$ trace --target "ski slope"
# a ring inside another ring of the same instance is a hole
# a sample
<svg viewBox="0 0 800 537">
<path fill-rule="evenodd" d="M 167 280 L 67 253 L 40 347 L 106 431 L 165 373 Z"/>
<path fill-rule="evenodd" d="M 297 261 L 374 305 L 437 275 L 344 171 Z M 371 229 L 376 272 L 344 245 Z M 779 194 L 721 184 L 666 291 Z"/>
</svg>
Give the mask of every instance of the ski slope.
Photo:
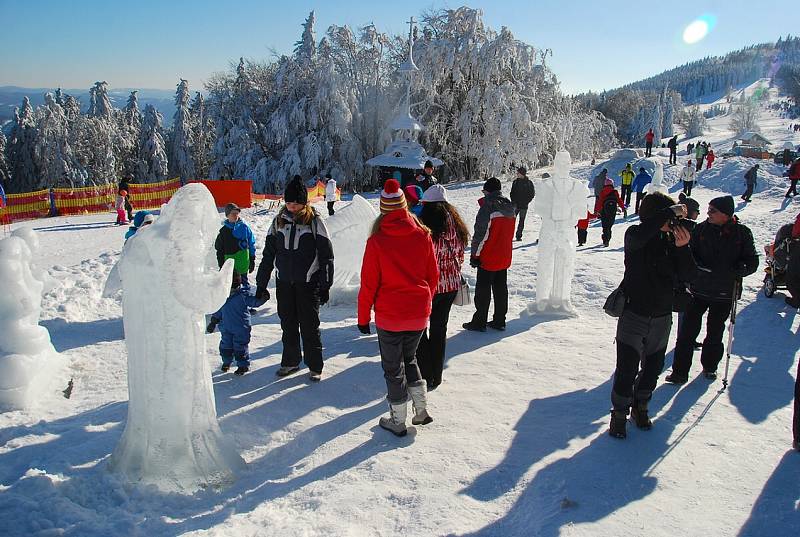
<svg viewBox="0 0 800 537">
<path fill-rule="evenodd" d="M 102 298 L 103 282 L 120 253 L 125 229 L 112 226 L 113 215 L 45 219 L 21 224 L 38 229 L 42 247 L 39 261 L 59 283 L 44 299 L 42 321 L 67 366 L 63 387 L 71 377 L 75 387 L 70 400 L 51 392 L 29 411 L 0 414 L 0 535 L 148 536 L 186 535 L 349 536 L 438 535 L 479 536 L 700 535 L 793 536 L 800 535 L 800 453 L 791 451 L 791 406 L 800 337 L 800 317 L 782 301 L 782 291 L 770 300 L 760 294 L 762 271 L 745 279 L 727 390 L 702 378 L 696 362 L 689 383 L 681 387 L 659 384 L 652 400 L 653 430 L 641 432 L 631 425 L 625 442 L 607 436 L 612 375 L 615 363 L 614 320 L 603 313 L 601 303 L 622 277 L 622 237 L 635 218 L 617 221 L 609 248 L 602 248 L 597 223 L 589 228 L 589 243 L 577 251 L 572 297 L 576 319 L 523 314 L 535 298 L 538 219 L 529 214 L 524 241 L 516 244 L 509 276 L 510 306 L 506 332 L 468 333 L 459 327 L 472 316 L 471 307 L 452 308 L 444 384 L 428 398 L 434 422 L 399 439 L 378 428 L 378 417 L 387 411 L 376 337 L 358 334 L 353 303 L 326 306 L 321 311 L 325 364 L 322 383 L 310 384 L 301 373 L 281 380 L 274 376 L 280 360 L 280 329 L 273 299 L 253 318 L 252 371 L 240 379 L 215 371 L 213 378 L 219 424 L 248 466 L 231 487 L 182 496 L 127 485 L 106 470 L 107 459 L 122 435 L 127 409 L 126 355 L 119 299 Z M 738 203 L 750 159 L 718 159 L 711 170 L 701 172 L 694 194 L 704 208 L 712 197 L 733 192 L 741 220 L 753 230 L 758 250 L 800 211 L 800 200 L 784 200 L 784 167 L 764 162 L 752 204 Z M 468 223 L 475 221 L 482 182 L 449 187 L 449 195 Z M 734 141 L 725 117 L 716 117 L 706 138 L 720 155 Z M 800 141 L 787 131 L 785 121 L 765 113 L 761 128 L 773 142 Z M 241 216 L 253 226 L 260 248 L 274 213 L 246 209 Z M 686 158 L 680 151 L 677 166 L 665 166 L 665 181 L 675 193 L 677 173 Z M 216 370 L 218 334 L 207 335 L 208 361 Z M 589 180 L 591 165 L 578 162 L 571 175 Z M 465 266 L 464 272 L 474 285 L 475 270 Z"/>
</svg>

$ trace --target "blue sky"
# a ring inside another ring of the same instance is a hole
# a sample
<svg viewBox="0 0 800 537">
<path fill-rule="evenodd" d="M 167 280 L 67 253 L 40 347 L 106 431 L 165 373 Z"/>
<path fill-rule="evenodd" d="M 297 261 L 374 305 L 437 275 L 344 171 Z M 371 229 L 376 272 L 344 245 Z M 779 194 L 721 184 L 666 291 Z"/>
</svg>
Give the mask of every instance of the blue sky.
<svg viewBox="0 0 800 537">
<path fill-rule="evenodd" d="M 554 54 L 548 60 L 567 93 L 616 87 L 705 56 L 721 54 L 755 43 L 775 40 L 782 35 L 800 33 L 797 26 L 797 1 L 777 0 L 768 3 L 738 0 L 712 1 L 527 0 L 444 2 L 436 0 L 408 0 L 404 2 L 349 0 L 336 1 L 208 0 L 142 0 L 137 2 L 82 0 L 0 0 L 0 86 L 87 88 L 96 80 L 108 80 L 110 87 L 174 88 L 179 78 L 186 78 L 195 89 L 211 74 L 226 69 L 241 56 L 257 59 L 269 58 L 273 51 L 288 53 L 302 32 L 301 23 L 312 9 L 316 11 L 318 40 L 330 24 L 360 26 L 373 21 L 380 30 L 392 33 L 406 32 L 403 22 L 430 8 L 454 8 L 465 4 L 483 10 L 485 23 L 494 28 L 509 27 L 516 37 L 539 48 L 550 48 Z M 716 19 L 716 25 L 704 40 L 687 46 L 680 38 L 685 27 L 703 14 Z"/>
</svg>

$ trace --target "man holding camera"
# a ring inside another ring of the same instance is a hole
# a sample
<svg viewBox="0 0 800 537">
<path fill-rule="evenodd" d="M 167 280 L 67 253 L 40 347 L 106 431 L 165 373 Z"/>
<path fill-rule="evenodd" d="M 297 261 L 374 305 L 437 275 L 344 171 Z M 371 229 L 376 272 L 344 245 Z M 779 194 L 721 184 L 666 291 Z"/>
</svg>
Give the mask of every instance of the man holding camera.
<svg viewBox="0 0 800 537">
<path fill-rule="evenodd" d="M 674 355 L 672 373 L 666 377 L 666 381 L 675 384 L 687 383 L 696 338 L 700 332 L 703 315 L 708 312 L 706 335 L 702 348 L 701 361 L 705 378 L 712 380 L 716 379 L 718 365 L 722 358 L 724 347 L 722 341 L 725 323 L 730 314 L 733 301 L 740 297 L 742 278 L 755 272 L 758 267 L 758 259 L 751 231 L 734 217 L 734 200 L 730 195 L 712 199 L 709 204 L 707 221 L 698 224 L 692 233 L 691 251 L 698 266 L 697 276 L 690 284 L 691 300 L 684 315 L 678 335 Z"/>
<path fill-rule="evenodd" d="M 625 308 L 618 321 L 616 334 L 617 358 L 611 397 L 612 407 L 609 435 L 618 438 L 625 438 L 628 411 L 639 429 L 650 429 L 652 423 L 648 415 L 648 405 L 662 369 L 671 328 L 675 281 L 690 281 L 695 275 L 696 267 L 688 246 L 691 235 L 680 223 L 686 215 L 686 207 L 663 193 L 651 193 L 644 197 L 639 210 L 640 224 L 631 226 L 625 233 L 624 246 L 625 273 L 620 288 L 625 296 Z"/>
</svg>

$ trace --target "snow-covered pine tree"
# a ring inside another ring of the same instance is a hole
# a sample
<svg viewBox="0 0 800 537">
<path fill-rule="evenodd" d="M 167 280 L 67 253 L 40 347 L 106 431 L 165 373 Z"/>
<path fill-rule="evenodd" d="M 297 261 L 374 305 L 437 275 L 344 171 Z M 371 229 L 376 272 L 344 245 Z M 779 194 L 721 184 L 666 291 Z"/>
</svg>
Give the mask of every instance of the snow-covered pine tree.
<svg viewBox="0 0 800 537">
<path fill-rule="evenodd" d="M 673 97 L 671 93 L 665 91 L 666 96 L 664 104 L 664 111 L 662 121 L 662 135 L 666 138 L 674 136 L 674 124 L 675 118 Z"/>
<path fill-rule="evenodd" d="M 142 116 L 138 104 L 137 90 L 132 90 L 126 104 L 119 115 L 117 152 L 121 178 L 130 182 L 135 181 L 138 167 L 138 160 L 140 152 Z"/>
<path fill-rule="evenodd" d="M 192 159 L 195 165 L 195 170 L 197 178 L 205 178 L 209 177 L 209 169 L 212 158 L 212 149 L 214 145 L 214 124 L 204 98 L 200 92 L 198 92 L 190 107 L 190 111 L 192 131 L 192 138 L 194 142 L 191 148 Z"/>
<path fill-rule="evenodd" d="M 8 184 L 8 193 L 16 193 L 33 191 L 41 187 L 39 170 L 36 163 L 35 152 L 36 139 L 38 135 L 35 123 L 34 114 L 29 98 L 25 96 L 23 101 L 21 109 L 16 109 L 12 127 L 9 138 L 7 151 L 11 180 Z"/>
<path fill-rule="evenodd" d="M 170 168 L 170 176 L 180 178 L 182 184 L 195 177 L 195 166 L 192 156 L 191 147 L 193 143 L 191 117 L 189 107 L 189 86 L 187 80 L 181 79 L 177 87 L 175 99 L 176 111 L 173 117 L 173 123 L 171 137 L 169 162 Z"/>
<path fill-rule="evenodd" d="M 168 161 L 165 149 L 165 144 L 162 133 L 162 117 L 152 104 L 148 104 L 145 109 L 141 132 L 140 151 L 136 176 L 137 182 L 149 183 L 162 181 L 166 179 L 168 170 Z"/>
<path fill-rule="evenodd" d="M 654 135 L 654 147 L 658 147 L 660 146 L 663 135 L 662 127 L 663 123 L 662 98 L 660 93 L 655 100 L 650 121 L 649 127 L 653 129 Z"/>
<path fill-rule="evenodd" d="M 730 122 L 730 127 L 738 137 L 747 132 L 759 132 L 760 128 L 758 122 L 760 115 L 760 110 L 758 102 L 752 98 L 744 100 L 735 106 Z"/>
<path fill-rule="evenodd" d="M 312 10 L 303 25 L 303 32 L 300 40 L 295 43 L 294 52 L 295 56 L 301 64 L 306 65 L 312 61 L 316 55 L 316 39 L 314 27 L 315 21 L 315 12 Z"/>
<path fill-rule="evenodd" d="M 681 125 L 684 127 L 687 138 L 691 138 L 698 137 L 703 135 L 707 127 L 706 119 L 704 118 L 702 113 L 697 105 L 691 107 L 682 114 Z"/>
<path fill-rule="evenodd" d="M 58 104 L 52 94 L 48 93 L 45 96 L 45 105 L 38 108 L 35 113 L 38 130 L 35 146 L 35 156 L 37 165 L 41 178 L 40 187 L 76 187 L 85 185 L 87 176 L 71 146 L 69 132 L 70 126 L 62 106 Z"/>
<path fill-rule="evenodd" d="M 88 114 L 87 112 L 88 117 L 96 117 L 109 120 L 113 117 L 114 109 L 112 104 L 108 95 L 107 82 L 103 81 L 101 82 L 96 82 L 94 87 L 90 91 L 90 106 Z"/>
<path fill-rule="evenodd" d="M 8 187 L 10 180 L 10 174 L 6 155 L 7 143 L 6 137 L 0 128 L 0 186 L 2 186 L 4 190 Z"/>
</svg>

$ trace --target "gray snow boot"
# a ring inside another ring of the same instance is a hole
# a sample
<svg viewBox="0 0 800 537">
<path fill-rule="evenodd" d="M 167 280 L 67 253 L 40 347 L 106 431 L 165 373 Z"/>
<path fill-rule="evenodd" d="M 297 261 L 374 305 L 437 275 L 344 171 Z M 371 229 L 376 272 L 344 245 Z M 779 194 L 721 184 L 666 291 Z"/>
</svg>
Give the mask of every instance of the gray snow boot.
<svg viewBox="0 0 800 537">
<path fill-rule="evenodd" d="M 413 425 L 423 425 L 431 423 L 433 420 L 431 416 L 427 413 L 427 400 L 426 396 L 427 390 L 426 381 L 423 379 L 413 385 L 409 385 L 407 389 L 410 397 L 411 397 L 414 414 L 411 421 Z"/>
<path fill-rule="evenodd" d="M 389 408 L 390 412 L 389 417 L 380 417 L 379 424 L 380 427 L 389 431 L 399 437 L 407 436 L 407 429 L 405 424 L 407 416 L 407 402 L 397 404 L 389 403 Z"/>
</svg>

